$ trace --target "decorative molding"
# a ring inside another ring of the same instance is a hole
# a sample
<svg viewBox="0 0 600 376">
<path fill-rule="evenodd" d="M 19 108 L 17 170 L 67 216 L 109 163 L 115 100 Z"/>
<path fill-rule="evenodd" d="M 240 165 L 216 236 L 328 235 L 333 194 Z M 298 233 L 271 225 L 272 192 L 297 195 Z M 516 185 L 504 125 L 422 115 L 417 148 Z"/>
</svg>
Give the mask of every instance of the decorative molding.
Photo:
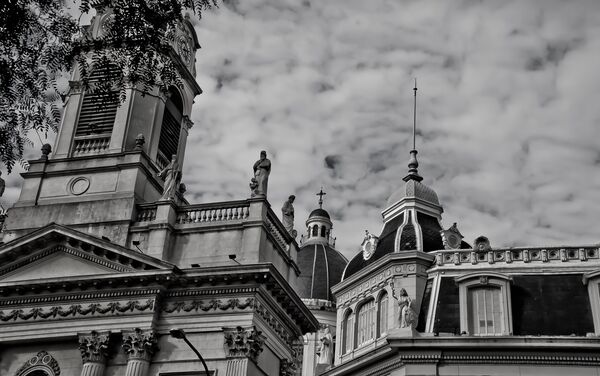
<svg viewBox="0 0 600 376">
<path fill-rule="evenodd" d="M 494 249 L 482 252 L 471 249 L 463 249 L 447 251 L 437 251 L 432 253 L 436 255 L 436 262 L 435 267 L 443 267 L 447 268 L 464 264 L 482 264 L 486 263 L 491 265 L 496 264 L 508 265 L 509 264 L 513 267 L 521 266 L 528 263 L 535 264 L 552 264 L 575 263 L 585 262 L 589 260 L 600 260 L 600 248 L 593 246 L 591 247 L 553 247 Z"/>
<path fill-rule="evenodd" d="M 158 340 L 154 330 L 142 330 L 138 328 L 123 332 L 123 342 L 122 346 L 127 356 L 127 360 L 136 359 L 150 361 L 154 355 L 159 349 L 157 345 Z"/>
<path fill-rule="evenodd" d="M 557 365 L 564 366 L 568 365 L 585 366 L 600 366 L 600 356 L 586 355 L 579 354 L 575 355 L 556 354 L 546 355 L 522 354 L 501 354 L 454 354 L 442 355 L 441 361 L 447 364 L 521 364 L 544 365 Z"/>
<path fill-rule="evenodd" d="M 110 332 L 101 332 L 101 333 L 94 331 L 88 334 L 79 334 L 79 349 L 81 353 L 83 363 L 93 362 L 98 363 L 105 363 L 109 355 L 109 350 Z"/>
<path fill-rule="evenodd" d="M 15 374 L 15 376 L 21 376 L 26 374 L 33 368 L 42 370 L 46 371 L 51 376 L 59 376 L 61 371 L 57 361 L 46 351 L 40 351 L 33 357 L 20 367 Z"/>
<path fill-rule="evenodd" d="M 183 290 L 172 290 L 167 293 L 165 297 L 179 297 L 190 296 L 213 295 L 238 294 L 253 293 L 259 291 L 258 287 L 242 287 L 220 288 L 210 288 L 208 287 L 203 289 Z M 198 282 L 201 278 L 188 277 L 187 282 L 199 283 Z"/>
<path fill-rule="evenodd" d="M 165 305 L 162 309 L 163 312 L 169 313 L 178 312 L 176 313 L 184 312 L 213 311 L 218 309 L 223 311 L 231 309 L 239 309 L 243 310 L 249 307 L 254 307 L 254 298 L 247 298 L 243 302 L 236 298 L 232 298 L 230 299 L 212 299 L 207 302 L 200 300 L 188 301 L 190 302 L 182 301 L 175 302 Z"/>
<path fill-rule="evenodd" d="M 254 306 L 255 310 L 260 316 L 275 332 L 288 346 L 293 347 L 295 338 L 294 337 L 279 320 L 276 316 L 272 314 L 270 310 L 263 304 L 260 301 L 256 301 Z"/>
<path fill-rule="evenodd" d="M 262 333 L 253 326 L 248 328 L 244 328 L 238 325 L 236 328 L 224 328 L 225 343 L 230 357 L 247 357 L 255 362 L 258 356 L 263 350 L 264 343 L 266 338 Z"/>
<path fill-rule="evenodd" d="M 295 361 L 291 361 L 287 359 L 283 359 L 281 360 L 280 361 L 280 368 L 279 375 L 282 376 L 295 376 L 297 373 L 297 369 L 298 371 L 297 365 Z"/>
<path fill-rule="evenodd" d="M 84 293 L 84 292 L 68 295 L 47 296 L 27 298 L 16 298 L 0 299 L 0 306 L 6 307 L 12 305 L 36 304 L 43 303 L 47 303 L 59 301 L 88 300 L 92 299 L 96 300 L 108 298 L 137 296 L 144 295 L 151 295 L 160 293 L 160 289 L 142 289 L 140 290 L 130 289 L 128 290 L 121 290 L 106 292 L 98 292 Z"/>
<path fill-rule="evenodd" d="M 267 215 L 266 222 L 265 220 L 266 227 L 269 233 L 274 239 L 277 245 L 280 247 L 281 251 L 287 252 L 288 247 L 283 234 L 279 231 L 271 219 Z"/>
<path fill-rule="evenodd" d="M 155 299 L 149 299 L 140 305 L 139 301 L 129 301 L 125 303 L 121 302 L 109 302 L 104 304 L 98 303 L 91 303 L 84 308 L 79 304 L 75 304 L 68 306 L 38 307 L 31 308 L 26 314 L 23 309 L 14 309 L 7 314 L 3 311 L 0 311 L 0 322 L 16 321 L 17 319 L 26 320 L 58 319 L 68 317 L 82 316 L 99 314 L 100 315 L 111 314 L 142 312 L 147 310 L 152 311 L 155 305 Z"/>
<path fill-rule="evenodd" d="M 194 123 L 190 118 L 189 116 L 185 115 L 182 118 L 182 123 L 184 126 L 188 131 L 193 127 Z"/>
</svg>

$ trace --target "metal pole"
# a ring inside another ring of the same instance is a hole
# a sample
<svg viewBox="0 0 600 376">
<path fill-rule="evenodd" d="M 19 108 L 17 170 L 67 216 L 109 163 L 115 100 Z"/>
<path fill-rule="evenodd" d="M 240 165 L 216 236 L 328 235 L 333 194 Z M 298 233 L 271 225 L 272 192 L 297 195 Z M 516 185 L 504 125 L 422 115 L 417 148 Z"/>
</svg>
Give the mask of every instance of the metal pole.
<svg viewBox="0 0 600 376">
<path fill-rule="evenodd" d="M 184 333 L 182 338 L 186 343 L 194 352 L 200 360 L 202 363 L 204 367 L 206 375 L 209 376 L 210 374 L 206 363 L 205 362 L 205 361 L 199 352 L 192 344 L 187 338 Z"/>
</svg>

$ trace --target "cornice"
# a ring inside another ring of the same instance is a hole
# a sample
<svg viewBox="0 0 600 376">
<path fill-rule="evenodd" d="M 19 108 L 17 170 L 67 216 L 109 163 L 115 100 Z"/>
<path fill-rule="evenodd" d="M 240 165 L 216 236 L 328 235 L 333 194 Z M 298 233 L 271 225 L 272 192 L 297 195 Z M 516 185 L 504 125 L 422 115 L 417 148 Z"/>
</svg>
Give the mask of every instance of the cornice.
<svg viewBox="0 0 600 376">
<path fill-rule="evenodd" d="M 31 304 L 39 304 L 55 302 L 82 301 L 107 299 L 108 298 L 130 297 L 139 296 L 147 296 L 159 294 L 162 290 L 158 288 L 145 288 L 133 289 L 129 288 L 124 290 L 120 290 L 110 289 L 109 291 L 87 292 L 80 292 L 72 294 L 63 293 L 63 294 L 39 296 L 40 297 L 26 297 L 8 298 L 0 299 L 0 306 L 5 307 L 17 306 Z"/>
</svg>

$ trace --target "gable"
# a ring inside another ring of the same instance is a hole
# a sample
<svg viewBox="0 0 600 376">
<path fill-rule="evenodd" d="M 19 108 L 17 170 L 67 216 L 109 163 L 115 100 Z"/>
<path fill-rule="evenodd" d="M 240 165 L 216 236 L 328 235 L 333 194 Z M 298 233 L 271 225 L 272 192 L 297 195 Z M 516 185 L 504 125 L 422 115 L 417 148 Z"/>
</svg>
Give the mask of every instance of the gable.
<svg viewBox="0 0 600 376">
<path fill-rule="evenodd" d="M 77 276 L 106 274 L 115 272 L 115 269 L 100 264 L 96 262 L 84 259 L 74 254 L 69 254 L 61 251 L 57 251 L 47 256 L 0 276 L 0 281 L 5 282 L 34 280 L 50 278 L 57 278 Z"/>
<path fill-rule="evenodd" d="M 52 224 L 0 246 L 0 282 L 26 281 L 31 280 L 117 273 L 124 273 L 154 270 L 172 270 L 176 267 L 172 264 L 94 236 L 77 231 L 64 226 Z"/>
</svg>

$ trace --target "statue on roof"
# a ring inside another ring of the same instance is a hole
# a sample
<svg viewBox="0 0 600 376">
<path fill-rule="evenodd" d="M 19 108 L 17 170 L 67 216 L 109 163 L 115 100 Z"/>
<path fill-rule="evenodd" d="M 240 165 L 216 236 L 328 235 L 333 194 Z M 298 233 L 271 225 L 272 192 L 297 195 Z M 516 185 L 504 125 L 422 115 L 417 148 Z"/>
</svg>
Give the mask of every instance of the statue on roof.
<svg viewBox="0 0 600 376">
<path fill-rule="evenodd" d="M 168 165 L 163 168 L 157 175 L 165 181 L 162 195 L 160 200 L 169 200 L 174 199 L 175 195 L 176 189 L 181 178 L 178 161 L 177 160 L 177 155 L 173 153 L 171 160 Z"/>
<path fill-rule="evenodd" d="M 256 161 L 253 167 L 255 181 L 251 181 L 251 184 L 255 183 L 256 187 L 252 189 L 252 197 L 258 196 L 262 196 L 266 197 L 267 195 L 268 178 L 270 174 L 271 168 L 271 161 L 267 158 L 267 154 L 264 150 L 260 152 L 260 159 Z"/>
<path fill-rule="evenodd" d="M 390 285 L 392 290 L 392 296 L 397 300 L 400 310 L 399 317 L 398 321 L 401 328 L 409 328 L 413 329 L 416 328 L 418 321 L 418 317 L 415 311 L 414 307 L 414 303 L 404 288 L 401 288 L 399 293 L 397 296 L 394 286 L 393 282 L 390 281 Z"/>
<path fill-rule="evenodd" d="M 294 224 L 294 210 L 293 203 L 295 199 L 295 195 L 290 195 L 288 199 L 284 204 L 282 208 L 282 222 L 286 230 L 293 236 L 294 230 L 293 228 Z"/>
</svg>

